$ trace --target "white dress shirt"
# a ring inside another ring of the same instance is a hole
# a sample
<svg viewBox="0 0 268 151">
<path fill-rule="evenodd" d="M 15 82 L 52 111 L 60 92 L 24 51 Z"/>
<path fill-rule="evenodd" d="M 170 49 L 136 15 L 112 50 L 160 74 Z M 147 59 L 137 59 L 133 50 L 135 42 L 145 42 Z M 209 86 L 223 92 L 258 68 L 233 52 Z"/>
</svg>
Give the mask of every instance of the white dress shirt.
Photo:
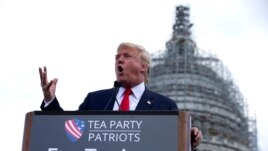
<svg viewBox="0 0 268 151">
<path fill-rule="evenodd" d="M 136 108 L 145 90 L 145 86 L 144 82 L 143 82 L 138 85 L 132 88 L 131 87 L 132 93 L 129 97 L 130 102 L 129 102 L 130 104 L 129 109 L 130 111 L 134 111 Z M 121 103 L 123 99 L 124 95 L 125 88 L 121 87 L 120 87 L 118 92 L 116 98 L 118 102 L 118 104 L 115 99 L 115 101 L 113 109 L 115 111 L 119 110 L 119 106 Z"/>
</svg>

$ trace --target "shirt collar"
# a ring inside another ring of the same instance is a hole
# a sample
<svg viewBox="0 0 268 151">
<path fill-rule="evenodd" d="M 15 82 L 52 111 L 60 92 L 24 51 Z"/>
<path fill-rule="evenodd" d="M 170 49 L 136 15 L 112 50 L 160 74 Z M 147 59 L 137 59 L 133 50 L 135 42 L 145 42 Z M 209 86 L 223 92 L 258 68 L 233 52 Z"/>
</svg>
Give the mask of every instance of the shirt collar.
<svg viewBox="0 0 268 151">
<path fill-rule="evenodd" d="M 132 92 L 134 96 L 137 100 L 141 100 L 140 99 L 142 95 L 145 90 L 145 83 L 143 82 L 131 88 Z M 121 87 L 119 89 L 118 95 L 119 94 L 118 96 L 122 96 L 125 90 L 125 88 Z"/>
</svg>

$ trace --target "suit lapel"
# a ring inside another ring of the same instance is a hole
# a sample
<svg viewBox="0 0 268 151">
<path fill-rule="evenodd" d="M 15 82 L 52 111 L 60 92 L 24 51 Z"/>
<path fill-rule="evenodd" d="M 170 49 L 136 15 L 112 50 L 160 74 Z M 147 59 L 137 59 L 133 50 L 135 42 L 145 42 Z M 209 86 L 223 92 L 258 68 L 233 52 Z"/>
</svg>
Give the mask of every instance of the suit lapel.
<svg viewBox="0 0 268 151">
<path fill-rule="evenodd" d="M 116 100 L 116 95 L 115 91 L 116 91 L 114 87 L 112 90 L 113 91 L 112 94 L 114 96 L 110 96 L 113 98 L 109 98 L 112 100 L 107 100 L 111 102 L 105 102 L 106 104 L 109 103 L 107 109 L 108 110 L 113 110 L 114 104 L 118 102 L 114 101 Z"/>
<path fill-rule="evenodd" d="M 154 102 L 153 103 L 153 98 L 150 91 L 146 86 L 145 89 L 145 90 L 141 98 L 141 99 L 138 104 L 136 108 L 136 110 L 149 110 L 151 109 Z"/>
</svg>

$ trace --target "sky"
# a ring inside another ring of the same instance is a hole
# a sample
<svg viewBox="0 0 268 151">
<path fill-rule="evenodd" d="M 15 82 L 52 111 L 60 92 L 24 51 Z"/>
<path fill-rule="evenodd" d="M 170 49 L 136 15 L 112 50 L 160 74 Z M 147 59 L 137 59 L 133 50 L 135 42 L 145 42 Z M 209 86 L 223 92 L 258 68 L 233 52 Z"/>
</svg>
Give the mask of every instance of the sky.
<svg viewBox="0 0 268 151">
<path fill-rule="evenodd" d="M 266 116 L 268 112 L 267 108 L 268 102 L 267 90 L 268 80 L 268 72 L 266 66 L 268 62 L 267 56 L 268 46 L 268 2 L 264 0 L 162 0 L 155 1 L 147 0 L 101 0 L 95 1 L 78 0 L 0 0 L 0 118 L 2 122 L 0 126 L 0 150 L 21 150 L 25 113 L 38 110 L 43 99 L 38 70 L 39 67 L 48 66 L 48 79 L 59 78 L 56 95 L 65 110 L 76 110 L 88 92 L 100 89 L 112 87 L 115 79 L 114 70 L 114 57 L 118 44 L 122 42 L 131 42 L 143 45 L 151 54 L 165 49 L 165 43 L 171 38 L 173 25 L 175 21 L 175 7 L 183 3 L 190 7 L 193 37 L 200 49 L 215 54 L 231 72 L 233 77 L 249 106 L 249 115 L 257 118 L 258 136 L 258 144 L 261 151 L 268 151 L 268 122 Z"/>
</svg>

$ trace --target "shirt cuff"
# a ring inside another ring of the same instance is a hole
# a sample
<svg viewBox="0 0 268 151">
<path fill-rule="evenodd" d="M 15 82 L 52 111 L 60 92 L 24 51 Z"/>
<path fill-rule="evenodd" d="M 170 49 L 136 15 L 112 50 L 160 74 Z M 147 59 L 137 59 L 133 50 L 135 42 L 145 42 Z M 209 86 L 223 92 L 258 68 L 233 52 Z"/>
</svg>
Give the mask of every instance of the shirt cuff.
<svg viewBox="0 0 268 151">
<path fill-rule="evenodd" d="M 51 100 L 47 101 L 44 100 L 44 107 L 45 109 L 48 105 L 49 107 L 49 104 L 55 99 L 55 95 Z"/>
</svg>

